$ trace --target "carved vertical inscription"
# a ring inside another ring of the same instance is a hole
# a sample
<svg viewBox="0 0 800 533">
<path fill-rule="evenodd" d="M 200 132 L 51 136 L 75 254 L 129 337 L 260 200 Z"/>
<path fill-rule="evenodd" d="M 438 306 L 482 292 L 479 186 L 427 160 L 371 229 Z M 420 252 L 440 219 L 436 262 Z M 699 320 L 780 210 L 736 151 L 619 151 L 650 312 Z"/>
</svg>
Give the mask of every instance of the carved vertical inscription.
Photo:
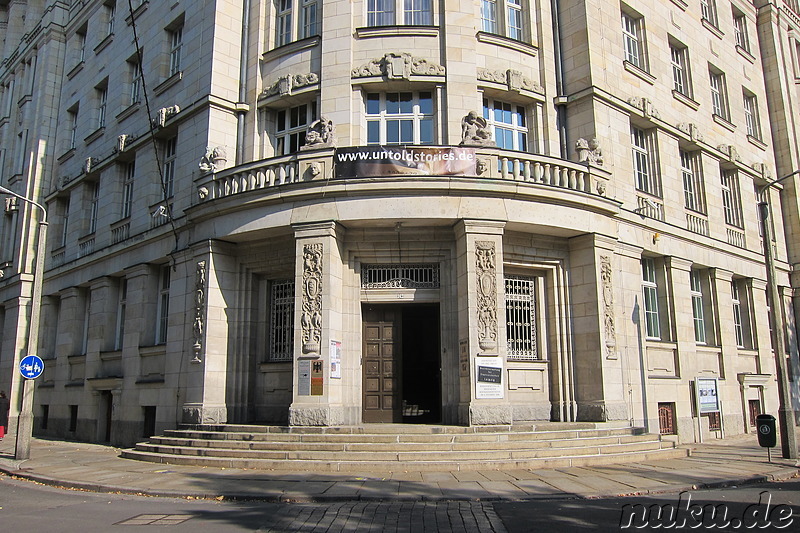
<svg viewBox="0 0 800 533">
<path fill-rule="evenodd" d="M 601 269 L 600 267 L 602 291 L 606 354 L 607 359 L 617 359 L 615 347 L 616 343 L 615 336 L 615 329 L 613 303 L 612 267 L 610 258 L 606 256 L 600 256 Z"/>
<path fill-rule="evenodd" d="M 476 270 L 478 305 L 479 347 L 483 350 L 497 350 L 497 325 L 496 260 L 495 243 L 490 241 L 476 241 Z"/>
<path fill-rule="evenodd" d="M 207 261 L 198 261 L 196 269 L 195 306 L 195 314 L 193 324 L 193 331 L 194 341 L 193 348 L 194 356 L 191 362 L 201 362 L 200 355 L 202 347 L 203 334 L 205 329 L 203 320 L 205 307 L 206 262 Z"/>
<path fill-rule="evenodd" d="M 323 243 L 304 245 L 303 254 L 303 283 L 301 324 L 302 332 L 302 353 L 319 353 L 322 333 L 322 263 Z"/>
</svg>

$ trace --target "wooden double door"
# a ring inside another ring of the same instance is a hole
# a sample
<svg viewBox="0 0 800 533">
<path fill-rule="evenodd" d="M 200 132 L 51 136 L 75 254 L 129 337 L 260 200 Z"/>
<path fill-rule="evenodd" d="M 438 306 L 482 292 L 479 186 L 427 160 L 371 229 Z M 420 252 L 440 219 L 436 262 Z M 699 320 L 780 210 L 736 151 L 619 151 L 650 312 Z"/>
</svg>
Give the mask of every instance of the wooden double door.
<svg viewBox="0 0 800 533">
<path fill-rule="evenodd" d="M 364 305 L 363 312 L 362 393 L 363 423 L 384 423 L 417 422 L 434 423 L 439 421 L 441 409 L 441 397 L 439 343 L 439 322 L 438 304 L 388 304 L 384 305 Z"/>
</svg>

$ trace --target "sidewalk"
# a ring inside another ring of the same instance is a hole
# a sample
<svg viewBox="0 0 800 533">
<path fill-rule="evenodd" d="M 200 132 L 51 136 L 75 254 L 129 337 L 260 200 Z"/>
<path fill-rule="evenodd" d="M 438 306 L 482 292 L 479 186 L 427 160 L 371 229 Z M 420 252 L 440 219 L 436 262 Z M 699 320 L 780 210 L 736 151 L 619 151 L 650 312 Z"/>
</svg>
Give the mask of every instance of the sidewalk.
<svg viewBox="0 0 800 533">
<path fill-rule="evenodd" d="M 0 472 L 54 486 L 93 491 L 176 497 L 252 499 L 283 502 L 368 501 L 507 500 L 608 497 L 621 495 L 666 493 L 788 479 L 798 475 L 798 462 L 782 459 L 778 448 L 772 450 L 772 463 L 768 463 L 766 450 L 758 447 L 755 435 L 745 435 L 711 443 L 692 445 L 692 455 L 685 458 L 601 466 L 532 470 L 453 472 L 415 472 L 411 463 L 407 471 L 382 474 L 348 474 L 189 467 L 141 462 L 119 458 L 119 449 L 101 445 L 41 439 L 32 439 L 31 460 L 14 461 L 15 436 L 10 434 L 0 442 Z"/>
</svg>

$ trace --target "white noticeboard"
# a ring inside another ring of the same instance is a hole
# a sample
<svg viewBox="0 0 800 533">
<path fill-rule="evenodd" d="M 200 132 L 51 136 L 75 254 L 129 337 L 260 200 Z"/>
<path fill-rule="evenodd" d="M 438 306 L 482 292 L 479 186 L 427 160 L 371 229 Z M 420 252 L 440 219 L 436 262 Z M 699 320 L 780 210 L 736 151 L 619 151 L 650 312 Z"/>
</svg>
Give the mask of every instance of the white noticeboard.
<svg viewBox="0 0 800 533">
<path fill-rule="evenodd" d="M 476 395 L 476 399 L 500 399 L 504 398 L 503 370 L 503 362 L 501 356 L 478 356 L 475 361 Z"/>
<path fill-rule="evenodd" d="M 330 378 L 339 379 L 342 377 L 341 370 L 341 357 L 342 343 L 341 341 L 331 340 L 330 345 L 329 357 L 330 361 Z"/>
<path fill-rule="evenodd" d="M 697 402 L 698 406 L 698 412 L 701 414 L 719 412 L 720 408 L 718 392 L 718 382 L 717 378 L 696 378 L 695 381 Z"/>
</svg>

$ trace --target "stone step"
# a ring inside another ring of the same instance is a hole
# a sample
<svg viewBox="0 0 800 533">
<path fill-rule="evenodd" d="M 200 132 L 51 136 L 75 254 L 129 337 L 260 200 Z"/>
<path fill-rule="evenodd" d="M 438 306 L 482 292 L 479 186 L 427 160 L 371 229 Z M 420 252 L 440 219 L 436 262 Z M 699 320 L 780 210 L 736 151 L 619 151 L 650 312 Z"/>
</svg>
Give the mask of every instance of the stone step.
<svg viewBox="0 0 800 533">
<path fill-rule="evenodd" d="M 446 451 L 382 450 L 353 451 L 349 450 L 298 450 L 242 449 L 177 446 L 143 443 L 136 446 L 136 450 L 161 454 L 188 455 L 211 457 L 252 459 L 330 461 L 334 462 L 351 461 L 378 461 L 415 463 L 419 461 L 431 461 L 438 458 L 443 458 L 449 461 L 504 461 L 550 457 L 562 457 L 582 455 L 600 455 L 614 453 L 655 451 L 663 448 L 661 441 L 651 439 L 650 441 L 602 445 L 594 444 L 578 447 L 556 447 L 536 449 L 503 449 Z"/>
<path fill-rule="evenodd" d="M 621 422 L 537 422 L 520 424 L 489 426 L 466 426 L 411 424 L 376 424 L 349 426 L 316 427 L 308 426 L 281 426 L 250 424 L 190 425 L 184 425 L 181 429 L 214 432 L 255 433 L 308 434 L 389 434 L 393 435 L 406 434 L 450 434 L 539 432 L 546 431 L 574 430 L 609 429 L 631 429 L 627 425 Z"/>
<path fill-rule="evenodd" d="M 176 446 L 257 450 L 287 451 L 292 450 L 319 451 L 428 451 L 432 452 L 486 450 L 486 442 L 465 442 L 458 440 L 448 440 L 425 442 L 408 442 L 391 439 L 384 442 L 354 442 L 346 440 L 326 441 L 289 441 L 187 438 L 168 436 L 160 437 L 156 436 L 148 440 L 150 444 L 165 446 Z M 637 435 L 623 434 L 623 435 L 600 437 L 583 437 L 564 439 L 504 440 L 492 441 L 491 449 L 532 449 L 557 447 L 562 448 L 618 444 L 651 441 L 652 435 L 641 434 Z"/>
<path fill-rule="evenodd" d="M 393 472 L 411 469 L 415 471 L 454 471 L 558 468 L 659 460 L 687 456 L 687 450 L 676 448 L 664 448 L 658 450 L 615 453 L 611 452 L 600 455 L 577 455 L 566 457 L 554 457 L 507 460 L 474 461 L 468 462 L 449 460 L 416 461 L 412 464 L 404 462 L 391 462 L 371 460 L 341 461 L 282 460 L 189 456 L 167 455 L 154 452 L 134 450 L 124 450 L 121 457 L 162 464 L 168 464 L 224 468 L 330 472 Z"/>
</svg>

